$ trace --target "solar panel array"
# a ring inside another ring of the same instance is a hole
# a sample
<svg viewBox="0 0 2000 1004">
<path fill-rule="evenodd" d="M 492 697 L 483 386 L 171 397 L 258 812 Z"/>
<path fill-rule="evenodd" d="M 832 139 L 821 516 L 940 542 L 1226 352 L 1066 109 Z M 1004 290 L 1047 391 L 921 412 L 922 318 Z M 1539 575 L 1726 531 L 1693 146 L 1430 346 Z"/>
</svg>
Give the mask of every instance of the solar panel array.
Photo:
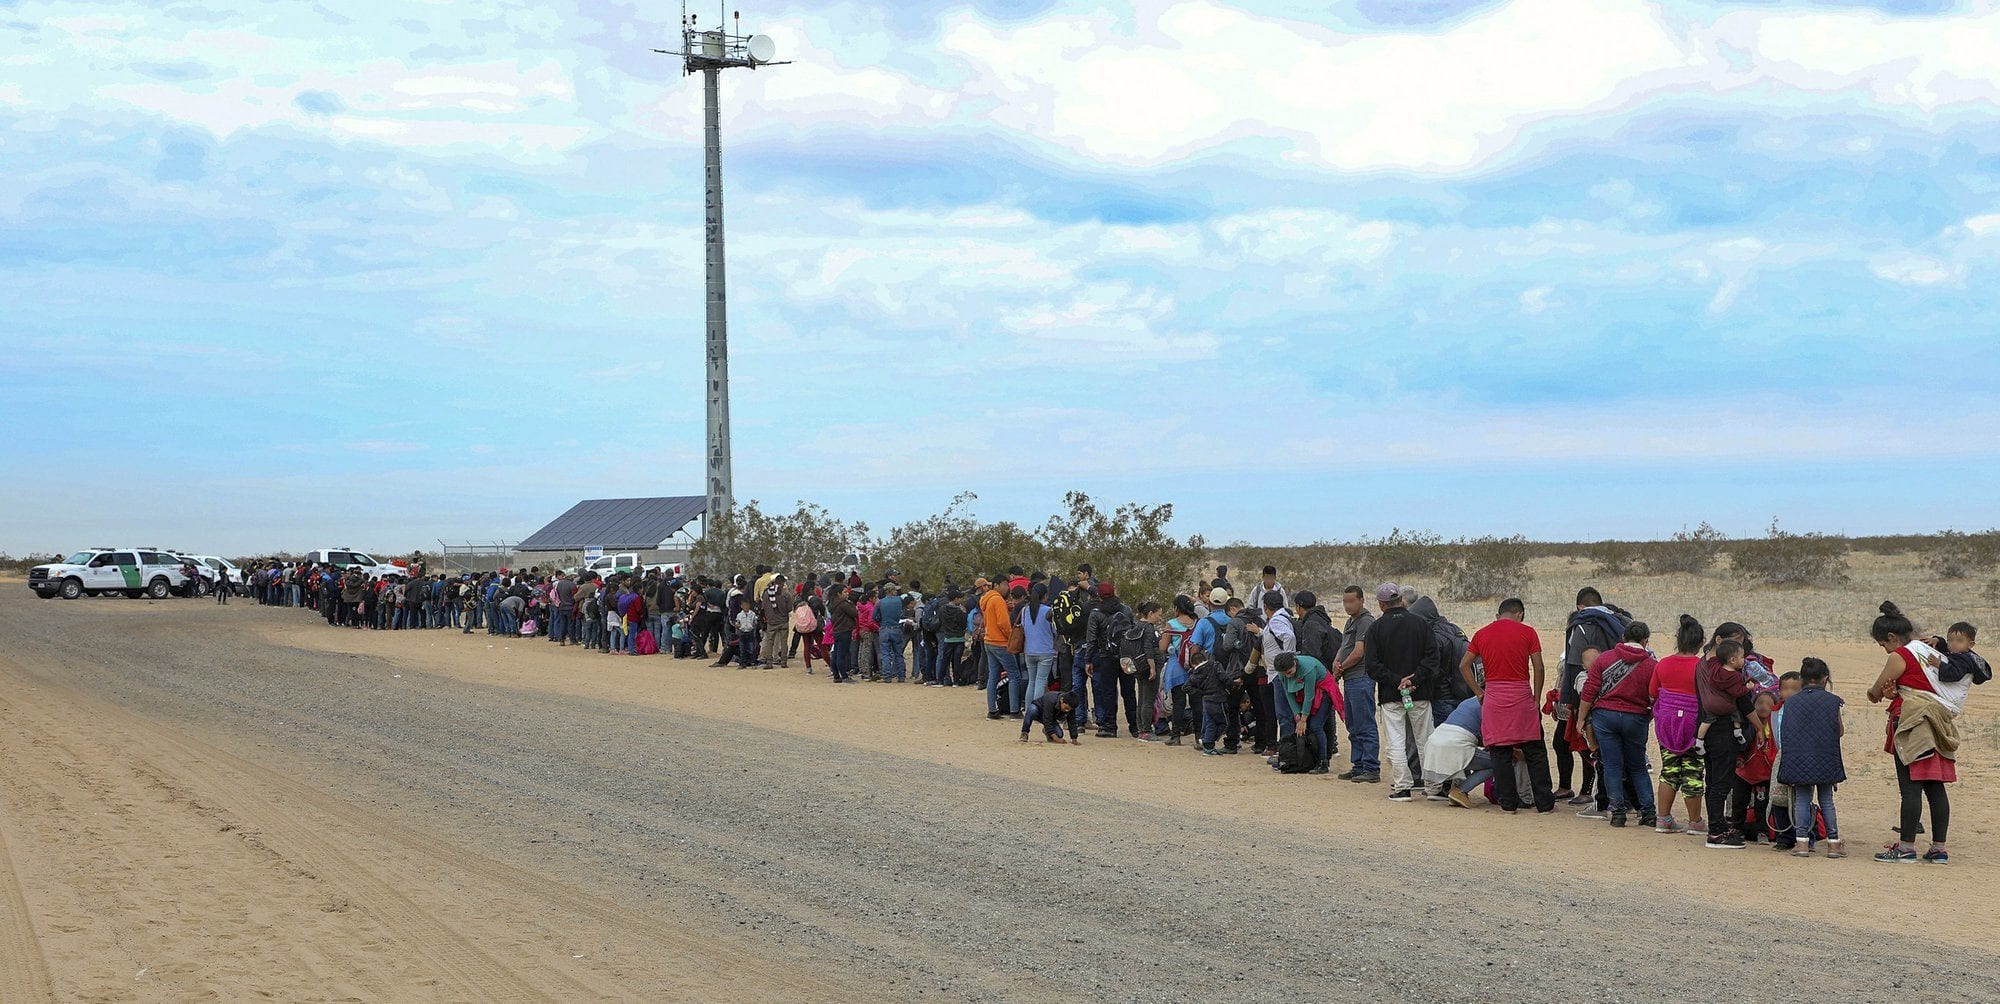
<svg viewBox="0 0 2000 1004">
<path fill-rule="evenodd" d="M 526 551 L 574 551 L 593 546 L 603 546 L 607 551 L 654 549 L 704 513 L 706 500 L 701 496 L 585 500 L 578 503 L 553 521 L 522 541 L 516 549 Z"/>
</svg>

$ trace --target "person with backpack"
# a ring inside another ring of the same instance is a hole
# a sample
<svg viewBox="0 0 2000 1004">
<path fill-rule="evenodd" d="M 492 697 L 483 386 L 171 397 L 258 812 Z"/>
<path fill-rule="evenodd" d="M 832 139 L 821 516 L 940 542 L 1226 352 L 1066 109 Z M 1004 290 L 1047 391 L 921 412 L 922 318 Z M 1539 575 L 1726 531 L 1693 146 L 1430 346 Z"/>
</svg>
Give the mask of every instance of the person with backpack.
<svg viewBox="0 0 2000 1004">
<path fill-rule="evenodd" d="M 1333 628 L 1327 609 L 1319 605 L 1316 594 L 1309 590 L 1300 590 L 1291 596 L 1291 609 L 1296 638 L 1295 651 L 1302 656 L 1309 656 L 1326 671 L 1332 689 L 1338 689 L 1338 682 L 1331 669 L 1336 663 L 1342 634 Z M 1330 757 L 1338 753 L 1338 730 L 1334 706 L 1329 702 L 1326 715 L 1318 721 L 1325 734 L 1315 737 L 1316 748 L 1321 752 L 1320 767 L 1330 767 Z"/>
<path fill-rule="evenodd" d="M 1273 664 L 1276 675 L 1287 696 L 1285 710 L 1294 723 L 1294 735 L 1304 733 L 1311 747 L 1311 761 L 1302 772 L 1319 775 L 1327 774 L 1332 751 L 1327 741 L 1331 734 L 1332 698 L 1326 687 L 1329 676 L 1325 663 L 1312 655 L 1284 652 L 1276 656 Z"/>
<path fill-rule="evenodd" d="M 1402 606 L 1402 590 L 1392 582 L 1377 586 L 1376 599 L 1380 615 L 1364 637 L 1364 659 L 1368 676 L 1377 683 L 1378 727 L 1390 780 L 1390 800 L 1405 803 L 1413 801 L 1415 778 L 1410 761 L 1413 750 L 1421 750 L 1436 725 L 1429 705 L 1443 674 L 1435 634 L 1428 623 Z M 1431 794 L 1440 799 L 1446 798 L 1441 789 Z"/>
<path fill-rule="evenodd" d="M 1632 619 L 1621 610 L 1606 604 L 1596 587 L 1585 586 L 1576 593 L 1576 608 L 1566 623 L 1563 668 L 1558 684 L 1556 757 L 1559 780 L 1556 798 L 1566 798 L 1571 806 L 1586 806 L 1595 801 L 1600 811 L 1606 807 L 1609 798 L 1601 792 L 1601 764 L 1588 747 L 1581 730 L 1585 724 L 1578 713 L 1580 690 L 1589 668 L 1602 653 L 1619 645 L 1625 625 Z M 1580 786 L 1572 792 L 1572 767 L 1580 767 Z M 1593 800 L 1593 785 L 1600 791 Z"/>
<path fill-rule="evenodd" d="M 1161 680 L 1163 639 L 1159 630 L 1163 616 L 1161 604 L 1147 599 L 1136 608 L 1137 619 L 1132 629 L 1120 644 L 1121 673 L 1134 681 L 1137 702 L 1128 702 L 1128 722 L 1136 740 L 1149 743 L 1154 741 Z"/>
<path fill-rule="evenodd" d="M 1204 756 L 1239 753 L 1241 670 L 1247 643 L 1234 618 L 1243 605 L 1239 599 L 1227 598 L 1198 623 L 1183 649 L 1184 659 L 1192 663 L 1189 673 L 1189 688 L 1197 698 L 1201 709 L 1199 740 Z M 1224 748 L 1217 750 L 1217 739 L 1223 740 Z"/>
<path fill-rule="evenodd" d="M 815 610 L 810 600 L 795 592 L 793 605 L 790 616 L 790 632 L 792 639 L 786 653 L 796 649 L 803 641 L 805 666 L 808 674 L 811 674 L 813 659 L 821 626 L 820 614 Z M 789 658 L 783 664 L 788 666 Z"/>
<path fill-rule="evenodd" d="M 1611 827 L 1626 827 L 1633 795 L 1638 798 L 1639 827 L 1653 827 L 1658 824 L 1651 775 L 1647 768 L 1647 742 L 1652 710 L 1652 677 L 1657 661 L 1646 647 L 1651 635 L 1647 625 L 1635 620 L 1627 625 L 1620 644 L 1599 656 L 1591 666 L 1580 694 L 1579 713 L 1589 729 L 1585 736 L 1590 748 L 1602 759 L 1604 774 L 1600 784 L 1610 797 L 1609 818 Z"/>
<path fill-rule="evenodd" d="M 917 610 L 916 623 L 920 641 L 920 649 L 924 652 L 918 674 L 921 683 L 929 688 L 939 686 L 943 679 L 939 611 L 947 601 L 945 593 L 939 593 L 931 598 Z"/>
<path fill-rule="evenodd" d="M 1282 586 L 1261 590 L 1253 589 L 1252 607 L 1256 608 L 1260 600 L 1264 621 L 1251 629 L 1257 637 L 1268 679 L 1270 717 L 1275 726 L 1277 739 L 1281 741 L 1291 736 L 1294 723 L 1292 715 L 1280 713 L 1286 702 L 1284 682 L 1275 670 L 1276 656 L 1297 651 L 1296 623 L 1285 606 L 1285 596 Z M 1260 718 L 1266 716 L 1266 706 L 1260 703 L 1258 707 Z M 1274 580 L 1275 571 L 1266 574 L 1266 580 Z M 1268 734 L 1269 728 L 1260 731 Z"/>
<path fill-rule="evenodd" d="M 1188 664 L 1182 659 L 1188 638 L 1198 620 L 1193 599 L 1184 593 L 1174 597 L 1174 615 L 1166 621 L 1162 633 L 1162 648 L 1165 657 L 1161 672 L 1160 686 L 1164 695 L 1162 702 L 1167 728 L 1166 745 L 1182 746 L 1182 734 L 1192 730 L 1190 720 L 1190 697 L 1188 685 Z"/>
<path fill-rule="evenodd" d="M 1090 683 L 1095 698 L 1094 711 L 1098 738 L 1117 738 L 1117 702 L 1122 691 L 1132 708 L 1132 717 L 1136 720 L 1136 689 L 1118 662 L 1118 639 L 1132 628 L 1133 619 L 1130 609 L 1119 600 L 1112 582 L 1101 582 L 1098 586 L 1098 599 L 1089 617 L 1083 646 L 1090 658 Z"/>
<path fill-rule="evenodd" d="M 1093 595 L 1080 575 L 1065 586 L 1058 580 L 1052 588 L 1059 590 L 1051 606 L 1058 642 L 1056 673 L 1061 687 L 1076 698 L 1070 705 L 1072 709 L 1071 735 L 1072 741 L 1080 735 L 1086 713 L 1087 679 L 1089 671 L 1088 653 L 1084 646 Z"/>
<path fill-rule="evenodd" d="M 1248 608 L 1254 611 L 1260 611 L 1284 608 L 1287 595 L 1285 588 L 1278 583 L 1275 566 L 1267 565 L 1262 568 L 1262 576 L 1259 582 L 1251 587 L 1246 599 Z M 1277 597 L 1278 605 L 1275 609 L 1265 603 L 1266 597 L 1273 594 Z M 1274 653 L 1266 653 L 1267 660 Z"/>
</svg>

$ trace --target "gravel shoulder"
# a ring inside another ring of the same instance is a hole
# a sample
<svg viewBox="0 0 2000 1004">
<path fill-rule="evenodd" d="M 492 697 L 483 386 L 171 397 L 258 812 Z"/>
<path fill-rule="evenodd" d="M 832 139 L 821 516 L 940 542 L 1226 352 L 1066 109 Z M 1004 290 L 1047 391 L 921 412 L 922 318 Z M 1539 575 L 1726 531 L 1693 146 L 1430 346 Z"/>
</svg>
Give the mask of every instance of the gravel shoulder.
<svg viewBox="0 0 2000 1004">
<path fill-rule="evenodd" d="M 1944 950 L 1921 962 L 1890 956 L 1890 944 L 1929 943 L 1948 932 L 1909 932 L 1901 894 L 1991 900 L 1990 871 L 1968 866 L 1950 891 L 1931 873 L 1850 862 L 1778 862 L 1765 850 L 1721 854 L 1563 821 L 1388 804 L 1358 786 L 1273 776 L 1245 762 L 1107 741 L 1072 750 L 1013 743 L 1016 726 L 984 722 L 971 695 L 881 686 L 833 688 L 798 673 L 712 671 L 666 659 L 626 660 L 446 632 L 381 635 L 333 630 L 296 612 L 175 601 L 43 603 L 23 593 L 0 598 L 0 739 L 18 769 L 0 781 L 0 831 L 26 937 L 0 908 L 0 997 L 186 1000 L 201 996 L 384 1000 L 604 999 L 1023 1000 L 1082 994 L 1109 1000 L 1200 1001 L 1305 994 L 1338 1000 L 1542 1001 L 1556 992 L 1596 1000 L 1739 997 L 1747 980 L 1766 1001 L 1876 1001 L 1900 984 L 1939 1002 L 2000 1000 L 1989 949 Z M 1653 855 L 1671 855 L 1675 875 L 1661 879 Z M 1803 986 L 1770 973 L 1818 973 Z"/>
</svg>

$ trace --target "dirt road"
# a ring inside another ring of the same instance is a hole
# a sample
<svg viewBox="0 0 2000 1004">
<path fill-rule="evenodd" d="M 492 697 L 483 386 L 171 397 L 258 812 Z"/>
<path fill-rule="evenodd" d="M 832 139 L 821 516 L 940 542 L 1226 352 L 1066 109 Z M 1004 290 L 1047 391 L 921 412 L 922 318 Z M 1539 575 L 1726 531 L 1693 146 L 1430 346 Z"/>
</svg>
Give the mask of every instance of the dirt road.
<svg viewBox="0 0 2000 1004">
<path fill-rule="evenodd" d="M 1245 757 L 1212 759 L 1126 742 L 1062 749 L 1012 743 L 1017 725 L 985 722 L 972 695 L 879 686 L 836 688 L 798 674 L 714 671 L 667 659 L 627 660 L 443 632 L 379 635 L 330 629 L 298 612 L 178 601 L 40 602 L 16 584 L 0 593 L 0 889 L 0 1000 L 754 1000 L 1288 999 L 1482 1001 L 1724 999 L 1879 1001 L 1900 985 L 1935 1001 L 2000 1000 L 1989 948 L 1992 873 L 1781 860 L 1763 851 L 1721 853 L 1579 822 L 1386 804 L 1373 790 L 1317 778 L 1277 778 Z M 1901 891 L 1964 900 L 1966 932 L 1910 932 Z M 1913 942 L 1958 942 L 1915 962 L 1888 949 Z"/>
</svg>

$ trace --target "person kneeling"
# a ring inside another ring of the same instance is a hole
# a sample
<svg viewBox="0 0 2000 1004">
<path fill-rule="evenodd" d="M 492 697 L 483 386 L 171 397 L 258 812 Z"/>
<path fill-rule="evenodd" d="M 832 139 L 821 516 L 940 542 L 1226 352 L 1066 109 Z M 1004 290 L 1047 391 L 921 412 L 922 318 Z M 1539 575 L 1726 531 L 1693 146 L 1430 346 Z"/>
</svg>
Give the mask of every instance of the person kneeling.
<svg viewBox="0 0 2000 1004">
<path fill-rule="evenodd" d="M 1025 709 L 1019 742 L 1028 743 L 1031 725 L 1038 721 L 1042 724 L 1047 743 L 1066 744 L 1070 741 L 1063 737 L 1063 726 L 1076 706 L 1076 700 L 1069 691 L 1050 690 L 1035 698 Z"/>
</svg>

